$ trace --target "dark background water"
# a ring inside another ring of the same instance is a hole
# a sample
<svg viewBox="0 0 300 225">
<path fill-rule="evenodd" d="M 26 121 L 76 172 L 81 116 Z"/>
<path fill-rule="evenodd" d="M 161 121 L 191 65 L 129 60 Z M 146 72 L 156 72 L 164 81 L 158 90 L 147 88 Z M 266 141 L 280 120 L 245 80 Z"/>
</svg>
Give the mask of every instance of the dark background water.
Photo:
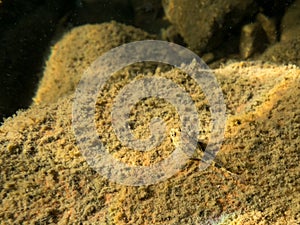
<svg viewBox="0 0 300 225">
<path fill-rule="evenodd" d="M 12 115 L 19 109 L 24 109 L 30 106 L 37 87 L 42 74 L 43 68 L 49 54 L 51 45 L 57 40 L 66 32 L 73 27 L 88 23 L 99 23 L 114 20 L 141 28 L 149 32 L 158 34 L 163 27 L 167 27 L 169 24 L 164 18 L 164 11 L 160 0 L 55 0 L 2 0 L 0 4 L 0 121 L 4 118 Z M 257 1 L 257 9 L 262 8 L 267 16 L 282 16 L 285 8 L 292 3 L 292 0 L 269 0 Z"/>
</svg>

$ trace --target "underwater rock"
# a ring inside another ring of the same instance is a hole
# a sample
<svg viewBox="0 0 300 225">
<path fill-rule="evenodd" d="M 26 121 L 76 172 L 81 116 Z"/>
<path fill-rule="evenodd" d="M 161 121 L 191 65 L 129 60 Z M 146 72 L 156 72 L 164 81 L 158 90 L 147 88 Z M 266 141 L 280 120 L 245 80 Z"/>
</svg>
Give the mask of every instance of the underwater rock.
<svg viewBox="0 0 300 225">
<path fill-rule="evenodd" d="M 171 23 L 176 27 L 176 29 L 184 39 L 184 40 L 192 50 L 199 54 L 203 53 L 205 51 L 209 51 L 218 46 L 222 41 L 227 33 L 234 29 L 236 25 L 240 23 L 244 18 L 255 13 L 257 10 L 255 1 L 251 0 L 240 1 L 238 0 L 219 0 L 215 1 L 209 0 L 198 0 L 194 1 L 186 0 L 163 0 L 163 4 L 166 16 Z"/>
<path fill-rule="evenodd" d="M 242 29 L 239 49 L 240 47 L 240 54 L 243 59 L 246 59 L 253 55 L 254 53 L 261 52 L 267 47 L 267 38 L 265 33 L 260 23 L 256 22 L 254 23 L 248 24 L 243 26 Z"/>
<path fill-rule="evenodd" d="M 280 64 L 294 64 L 300 67 L 300 24 L 299 20 L 300 16 L 300 1 L 298 0 L 288 8 L 282 20 L 281 27 L 281 34 L 280 41 L 267 49 L 260 57 L 261 60 L 273 62 Z"/>
<path fill-rule="evenodd" d="M 115 22 L 107 23 L 91 25 L 86 25 L 74 28 L 69 32 L 51 48 L 51 53 L 47 62 L 45 70 L 34 100 L 34 103 L 38 104 L 41 103 L 54 102 L 66 94 L 74 91 L 84 71 L 88 68 L 91 63 L 104 53 L 113 48 L 129 42 L 148 39 L 153 39 L 156 37 L 139 29 Z"/>
<path fill-rule="evenodd" d="M 275 20 L 268 17 L 261 13 L 258 13 L 256 17 L 256 21 L 245 25 L 242 28 L 239 47 L 242 59 L 246 59 L 255 55 L 262 53 L 269 45 L 274 44 L 277 40 L 277 33 Z"/>
<path fill-rule="evenodd" d="M 227 118 L 224 142 L 216 158 L 230 173 L 225 173 L 220 168 L 211 166 L 203 171 L 198 171 L 198 162 L 190 161 L 182 171 L 166 181 L 153 185 L 137 187 L 119 185 L 106 179 L 89 167 L 76 143 L 72 126 L 72 109 L 73 95 L 61 97 L 57 102 L 33 106 L 28 110 L 20 112 L 12 118 L 7 119 L 0 128 L 0 220 L 6 224 L 44 223 L 67 224 L 85 223 L 104 224 L 130 224 L 134 225 L 151 224 L 204 224 L 232 213 L 237 215 L 237 222 L 244 221 L 248 224 L 254 224 L 258 221 L 266 221 L 266 224 L 293 224 L 299 213 L 300 208 L 299 189 L 299 153 L 300 139 L 299 135 L 300 119 L 300 69 L 295 66 L 279 66 L 254 62 L 240 62 L 224 66 L 213 71 L 223 91 L 227 109 Z M 162 145 L 148 152 L 133 151 L 119 144 L 119 141 L 112 132 L 110 110 L 119 88 L 127 84 L 132 77 L 116 75 L 95 106 L 99 108 L 95 116 L 95 122 L 99 136 L 113 156 L 126 163 L 146 164 L 153 159 L 164 159 L 174 149 L 168 135 Z M 133 109 L 134 132 L 147 135 L 149 121 L 155 116 L 162 116 L 171 125 L 180 123 L 174 108 L 170 107 L 168 102 L 151 99 L 143 99 L 141 104 L 136 105 Z M 173 80 L 191 95 L 199 112 L 209 111 L 205 96 L 195 82 L 176 69 L 163 73 L 157 72 L 154 76 L 161 76 Z M 143 72 L 143 76 L 153 76 Z M 82 66 L 76 63 L 75 67 Z"/>
<path fill-rule="evenodd" d="M 300 37 L 296 38 L 294 38 L 288 41 L 284 41 L 277 43 L 272 46 L 269 47 L 259 58 L 260 60 L 272 62 L 279 64 L 294 64 L 298 66 L 300 66 Z"/>
<path fill-rule="evenodd" d="M 300 37 L 300 0 L 296 0 L 292 5 L 290 5 L 283 17 L 282 19 L 281 26 L 281 36 L 280 41 L 289 41 L 293 39 L 296 39 Z"/>
<path fill-rule="evenodd" d="M 276 27 L 276 22 L 274 18 L 270 18 L 265 15 L 261 13 L 258 13 L 256 19 L 260 24 L 266 35 L 270 44 L 274 44 L 277 40 L 277 32 L 278 34 Z"/>
</svg>

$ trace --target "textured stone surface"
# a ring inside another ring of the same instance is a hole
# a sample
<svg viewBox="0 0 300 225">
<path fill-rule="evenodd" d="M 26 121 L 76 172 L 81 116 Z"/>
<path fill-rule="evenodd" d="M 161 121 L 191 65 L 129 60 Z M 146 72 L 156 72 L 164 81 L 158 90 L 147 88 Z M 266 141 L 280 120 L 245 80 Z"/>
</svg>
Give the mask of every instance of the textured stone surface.
<svg viewBox="0 0 300 225">
<path fill-rule="evenodd" d="M 215 1 L 209 0 L 198 0 L 194 1 L 184 0 L 164 0 L 163 3 L 166 15 L 169 20 L 176 28 L 190 48 L 198 53 L 211 50 L 219 45 L 227 33 L 235 27 L 245 16 L 250 15 L 256 11 L 254 0 L 247 0 L 243 1 L 235 0 L 219 0 Z"/>
<path fill-rule="evenodd" d="M 300 37 L 299 37 L 286 41 L 279 42 L 268 48 L 259 58 L 260 59 L 266 61 L 273 62 L 279 64 L 294 64 L 298 66 L 300 66 L 300 56 L 299 52 L 300 44 Z"/>
<path fill-rule="evenodd" d="M 288 41 L 300 37 L 300 1 L 298 0 L 297 0 L 291 5 L 290 5 L 283 17 L 282 19 L 281 26 L 281 41 Z"/>
<path fill-rule="evenodd" d="M 288 8 L 282 20 L 281 25 L 281 34 L 280 41 L 267 49 L 262 55 L 260 59 L 273 62 L 280 64 L 294 64 L 300 66 L 300 29 L 299 24 L 300 24 L 299 20 L 300 16 L 300 1 L 297 0 Z"/>
<path fill-rule="evenodd" d="M 54 102 L 67 93 L 73 92 L 81 77 L 84 71 L 88 68 L 90 64 L 104 53 L 113 48 L 129 42 L 148 39 L 154 39 L 155 37 L 139 29 L 114 22 L 97 25 L 86 25 L 74 28 L 52 47 L 50 56 L 46 64 L 45 70 L 34 100 L 35 103 L 50 102 Z"/>
<path fill-rule="evenodd" d="M 230 174 L 220 168 L 212 166 L 203 171 L 197 171 L 198 163 L 194 161 L 189 162 L 182 172 L 159 184 L 142 187 L 129 187 L 118 185 L 107 180 L 90 168 L 81 154 L 75 141 L 71 120 L 72 96 L 66 96 L 54 103 L 46 105 L 37 105 L 7 120 L 0 128 L 0 221 L 5 224 L 48 223 L 65 224 L 84 223 L 109 224 L 203 224 L 208 221 L 230 220 L 235 224 L 281 224 L 295 224 L 299 214 L 299 167 L 300 89 L 299 85 L 300 69 L 294 66 L 277 66 L 265 64 L 240 62 L 213 70 L 223 90 L 228 113 L 224 143 L 216 158 Z M 111 106 L 119 88 L 127 84 L 134 76 L 122 71 L 110 80 L 102 92 L 97 104 L 96 125 L 100 136 L 114 157 L 131 164 L 147 164 L 157 158 L 165 158 L 174 148 L 168 136 L 161 146 L 143 154 L 129 150 L 120 144 L 112 132 L 110 114 Z M 153 99 L 144 100 L 133 108 L 134 129 L 140 138 L 147 134 L 147 127 L 152 116 L 162 116 L 170 126 L 178 126 L 178 118 L 174 109 L 166 102 Z M 166 77 L 183 86 L 194 100 L 199 113 L 208 110 L 204 95 L 199 88 L 195 88 L 195 83 L 176 69 L 165 73 L 156 72 L 156 76 Z"/>
</svg>

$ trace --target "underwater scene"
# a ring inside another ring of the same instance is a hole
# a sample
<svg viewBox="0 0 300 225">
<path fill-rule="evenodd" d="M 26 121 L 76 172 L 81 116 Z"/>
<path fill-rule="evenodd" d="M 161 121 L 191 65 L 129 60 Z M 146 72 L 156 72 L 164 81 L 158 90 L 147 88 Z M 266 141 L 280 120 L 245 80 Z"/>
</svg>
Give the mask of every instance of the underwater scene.
<svg viewBox="0 0 300 225">
<path fill-rule="evenodd" d="M 37 224 L 162 225 L 300 225 L 300 0 L 71 0 L 0 0 L 0 210 L 0 224 Z"/>
</svg>

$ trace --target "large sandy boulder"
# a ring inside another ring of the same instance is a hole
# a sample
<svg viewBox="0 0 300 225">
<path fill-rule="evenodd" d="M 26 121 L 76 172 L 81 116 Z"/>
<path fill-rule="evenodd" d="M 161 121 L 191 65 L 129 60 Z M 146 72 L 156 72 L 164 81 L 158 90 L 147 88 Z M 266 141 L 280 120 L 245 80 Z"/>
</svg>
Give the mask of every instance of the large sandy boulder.
<svg viewBox="0 0 300 225">
<path fill-rule="evenodd" d="M 38 104 L 44 102 L 54 102 L 63 96 L 74 91 L 84 72 L 90 65 L 95 60 L 103 54 L 113 48 L 129 42 L 155 38 L 156 37 L 134 27 L 125 25 L 115 22 L 107 23 L 91 25 L 86 25 L 74 28 L 52 47 L 50 55 L 45 68 L 44 73 L 35 97 L 33 102 Z"/>
<path fill-rule="evenodd" d="M 54 103 L 35 105 L 7 120 L 0 128 L 0 221 L 4 224 L 26 224 L 37 223 L 74 224 L 78 223 L 101 224 L 202 224 L 223 221 L 234 224 L 295 224 L 300 211 L 299 186 L 299 173 L 300 81 L 300 69 L 294 66 L 276 66 L 268 64 L 239 62 L 214 70 L 224 94 L 228 115 L 224 142 L 213 164 L 204 171 L 198 171 L 198 160 L 190 160 L 182 170 L 169 179 L 153 185 L 136 187 L 120 185 L 110 181 L 94 171 L 87 163 L 76 143 L 72 125 L 72 113 L 73 95 L 66 95 Z M 143 153 L 129 149 L 118 140 L 112 130 L 110 112 L 114 100 L 120 89 L 136 78 L 125 70 L 114 76 L 101 93 L 96 105 L 95 121 L 99 137 L 107 147 L 107 151 L 124 163 L 147 166 L 164 159 L 175 149 L 169 133 L 170 128 L 178 125 L 179 118 L 174 107 L 167 102 L 160 99 L 144 99 L 132 109 L 131 126 L 139 139 L 147 136 L 149 122 L 154 115 L 165 119 L 167 126 L 166 137 L 160 146 Z M 156 75 L 169 79 L 181 86 L 192 98 L 200 115 L 199 123 L 204 125 L 209 122 L 209 106 L 200 88 L 182 72 L 175 70 L 164 72 L 157 70 L 155 74 L 141 73 L 139 77 Z"/>
</svg>

